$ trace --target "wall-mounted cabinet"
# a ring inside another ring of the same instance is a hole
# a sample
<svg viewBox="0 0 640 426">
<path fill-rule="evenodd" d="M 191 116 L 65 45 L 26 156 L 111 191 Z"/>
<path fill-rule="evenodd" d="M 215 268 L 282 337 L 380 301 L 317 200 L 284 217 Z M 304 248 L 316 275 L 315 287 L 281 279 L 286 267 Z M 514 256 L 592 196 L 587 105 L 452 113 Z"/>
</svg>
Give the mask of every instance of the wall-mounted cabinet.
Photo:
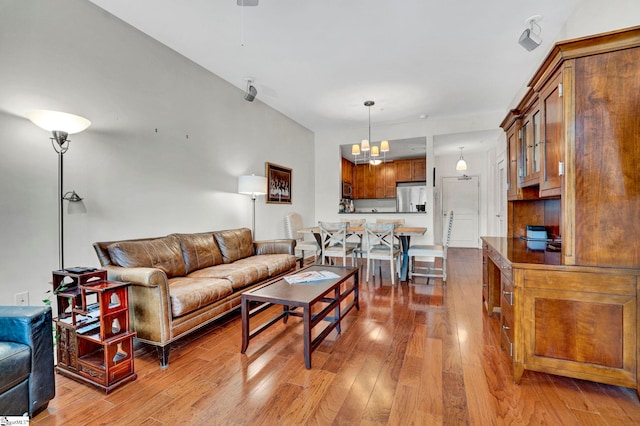
<svg viewBox="0 0 640 426">
<path fill-rule="evenodd" d="M 389 161 L 378 165 L 362 164 L 355 165 L 353 174 L 354 178 L 353 187 L 353 195 L 354 199 L 392 199 L 396 197 L 396 184 L 399 182 L 426 181 L 426 158 L 414 158 Z M 345 169 L 344 162 L 349 160 L 343 159 L 343 174 Z"/>
<path fill-rule="evenodd" d="M 396 182 L 426 181 L 426 159 L 424 156 L 419 158 L 400 159 L 394 161 L 395 167 Z"/>
<path fill-rule="evenodd" d="M 341 163 L 341 174 L 343 183 L 348 183 L 352 185 L 354 184 L 354 170 L 355 164 L 350 161 L 343 157 L 342 156 Z"/>
</svg>

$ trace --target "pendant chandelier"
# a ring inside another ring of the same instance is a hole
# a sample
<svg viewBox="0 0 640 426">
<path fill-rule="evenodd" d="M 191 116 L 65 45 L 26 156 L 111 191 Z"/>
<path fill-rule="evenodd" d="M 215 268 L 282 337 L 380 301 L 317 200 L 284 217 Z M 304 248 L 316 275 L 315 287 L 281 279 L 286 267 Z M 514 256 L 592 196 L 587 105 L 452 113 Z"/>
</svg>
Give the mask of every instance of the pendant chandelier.
<svg viewBox="0 0 640 426">
<path fill-rule="evenodd" d="M 352 154 L 355 159 L 355 163 L 357 166 L 359 156 L 362 155 L 362 163 L 368 163 L 371 165 L 378 165 L 386 161 L 386 153 L 389 152 L 389 142 L 386 140 L 381 141 L 379 145 L 371 145 L 371 117 L 370 108 L 376 103 L 370 100 L 363 103 L 368 109 L 369 118 L 368 121 L 368 139 L 363 139 L 360 144 L 352 144 Z M 382 152 L 382 160 L 380 158 Z"/>
<path fill-rule="evenodd" d="M 463 157 L 462 152 L 462 150 L 465 148 L 463 147 L 459 147 L 460 151 L 461 151 L 459 160 L 457 161 L 456 168 L 457 171 L 463 171 L 467 170 L 467 164 Z"/>
</svg>

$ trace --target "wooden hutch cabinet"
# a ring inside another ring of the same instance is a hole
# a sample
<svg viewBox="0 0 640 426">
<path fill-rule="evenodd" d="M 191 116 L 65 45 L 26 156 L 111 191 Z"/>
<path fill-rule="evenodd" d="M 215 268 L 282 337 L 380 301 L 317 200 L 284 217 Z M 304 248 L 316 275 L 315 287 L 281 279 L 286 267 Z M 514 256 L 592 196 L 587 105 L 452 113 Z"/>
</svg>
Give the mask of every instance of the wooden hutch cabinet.
<svg viewBox="0 0 640 426">
<path fill-rule="evenodd" d="M 57 299 L 58 314 L 55 319 L 57 340 L 57 360 L 56 371 L 70 378 L 96 386 L 107 393 L 119 386 L 136 379 L 137 375 L 134 371 L 133 340 L 136 332 L 131 332 L 129 327 L 128 282 L 107 281 L 107 270 L 100 270 L 74 273 L 67 270 L 53 271 L 53 289 Z"/>
<path fill-rule="evenodd" d="M 483 237 L 483 304 L 489 315 L 500 314 L 502 346 L 507 349 L 512 361 L 515 381 L 519 381 L 524 370 L 532 370 L 640 389 L 640 336 L 638 329 L 640 322 L 640 237 L 640 130 L 640 26 L 627 29 L 556 43 L 529 84 L 530 89 L 521 103 L 507 115 L 500 126 L 506 131 L 508 155 L 508 229 L 506 238 Z M 560 248 L 540 246 L 524 240 L 527 225 L 544 225 Z"/>
</svg>

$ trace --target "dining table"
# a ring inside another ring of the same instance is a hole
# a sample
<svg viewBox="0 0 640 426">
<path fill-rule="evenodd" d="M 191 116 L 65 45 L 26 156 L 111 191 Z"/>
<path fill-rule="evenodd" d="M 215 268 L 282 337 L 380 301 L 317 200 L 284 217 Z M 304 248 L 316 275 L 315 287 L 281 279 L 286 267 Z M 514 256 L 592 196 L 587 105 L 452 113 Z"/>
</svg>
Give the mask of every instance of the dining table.
<svg viewBox="0 0 640 426">
<path fill-rule="evenodd" d="M 401 225 L 396 227 L 394 230 L 394 236 L 397 236 L 400 242 L 402 261 L 400 272 L 400 281 L 407 281 L 409 258 L 408 253 L 410 245 L 411 236 L 420 236 L 425 234 L 428 228 L 424 227 L 417 227 Z M 319 226 L 300 228 L 299 233 L 308 233 L 313 234 L 320 247 L 323 247 Z M 365 232 L 364 226 L 349 226 L 347 229 L 347 234 L 363 236 Z"/>
</svg>

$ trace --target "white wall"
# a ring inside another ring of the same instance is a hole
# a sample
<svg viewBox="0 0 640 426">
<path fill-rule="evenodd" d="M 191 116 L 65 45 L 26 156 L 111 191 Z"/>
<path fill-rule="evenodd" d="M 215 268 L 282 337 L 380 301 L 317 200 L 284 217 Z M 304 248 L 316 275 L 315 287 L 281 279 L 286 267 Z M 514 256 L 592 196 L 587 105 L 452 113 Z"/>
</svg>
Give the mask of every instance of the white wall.
<svg viewBox="0 0 640 426">
<path fill-rule="evenodd" d="M 64 191 L 75 189 L 84 199 L 86 214 L 65 214 L 65 266 L 99 266 L 91 243 L 115 239 L 160 236 L 172 233 L 251 227 L 251 202 L 249 197 L 237 194 L 237 176 L 247 174 L 264 175 L 266 161 L 293 168 L 293 205 L 265 204 L 263 197 L 257 201 L 256 238 L 284 237 L 283 217 L 290 210 L 300 211 L 309 222 L 314 218 L 314 134 L 256 99 L 252 104 L 243 100 L 243 92 L 88 2 L 81 0 L 3 0 L 0 6 L 0 127 L 3 131 L 0 165 L 0 272 L 0 304 L 13 304 L 16 292 L 29 291 L 31 304 L 39 304 L 50 286 L 51 272 L 58 267 L 57 232 L 57 157 L 49 141 L 49 134 L 23 117 L 27 110 L 38 108 L 70 112 L 90 118 L 92 125 L 87 131 L 71 136 L 71 146 L 64 158 Z"/>
<path fill-rule="evenodd" d="M 636 0 L 581 0 L 565 24 L 559 36 L 558 40 L 563 40 L 581 37 L 640 25 L 640 1 Z"/>
</svg>

